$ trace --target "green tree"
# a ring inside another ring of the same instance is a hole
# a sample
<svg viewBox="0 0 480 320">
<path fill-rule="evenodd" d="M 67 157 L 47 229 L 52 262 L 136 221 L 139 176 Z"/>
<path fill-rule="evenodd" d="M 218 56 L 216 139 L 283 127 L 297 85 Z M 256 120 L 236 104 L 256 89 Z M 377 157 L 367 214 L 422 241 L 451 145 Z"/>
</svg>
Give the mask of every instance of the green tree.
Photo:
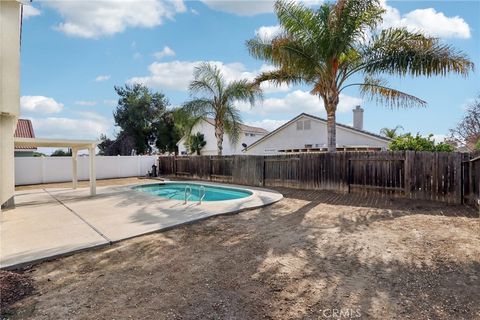
<svg viewBox="0 0 480 320">
<path fill-rule="evenodd" d="M 480 151 L 480 141 L 479 139 L 475 145 L 475 150 L 476 150 Z"/>
<path fill-rule="evenodd" d="M 54 157 L 62 157 L 71 156 L 72 154 L 71 149 L 69 149 L 66 151 L 65 151 L 61 149 L 56 149 L 58 150 L 53 151 L 51 155 L 49 156 Z"/>
<path fill-rule="evenodd" d="M 440 75 L 445 76 L 449 73 L 456 73 L 466 77 L 474 65 L 465 54 L 448 45 L 440 43 L 438 39 L 425 35 L 420 32 L 411 32 L 402 28 L 393 28 L 377 31 L 378 25 L 382 22 L 384 11 L 378 0 L 340 0 L 334 3 L 325 3 L 315 10 L 296 2 L 276 1 L 275 10 L 282 30 L 280 34 L 271 39 L 257 37 L 246 42 L 251 56 L 267 61 L 277 67 L 277 70 L 265 72 L 258 76 L 257 82 L 271 81 L 275 84 L 305 84 L 311 87 L 311 94 L 316 95 L 322 100 L 327 113 L 328 127 L 328 150 L 333 153 L 336 149 L 336 122 L 335 118 L 340 94 L 348 87 L 358 87 L 364 97 L 374 99 L 391 107 L 401 107 L 424 106 L 426 102 L 416 97 L 390 87 L 379 75 L 400 76 L 427 76 Z"/>
<path fill-rule="evenodd" d="M 169 103 L 166 97 L 161 93 L 152 91 L 146 87 L 140 84 L 135 84 L 131 86 L 126 84 L 125 87 L 115 86 L 115 90 L 119 96 L 118 105 L 113 115 L 117 126 L 121 128 L 120 136 L 127 136 L 133 139 L 134 143 L 134 148 L 138 154 L 143 154 L 147 152 L 151 152 L 150 142 L 154 141 L 157 138 L 155 129 L 160 127 L 159 123 L 163 121 L 162 118 Z"/>
<path fill-rule="evenodd" d="M 42 157 L 47 156 L 43 153 L 39 152 L 33 152 L 33 157 Z"/>
<path fill-rule="evenodd" d="M 398 125 L 394 128 L 386 128 L 388 127 L 383 128 L 380 130 L 380 134 L 388 138 L 393 139 L 396 137 L 397 137 L 398 133 L 399 130 L 403 130 L 403 127 L 399 125 Z"/>
<path fill-rule="evenodd" d="M 218 155 L 222 156 L 222 148 L 224 133 L 227 133 L 232 143 L 237 143 L 239 138 L 241 119 L 240 114 L 234 103 L 237 101 L 249 102 L 252 106 L 257 99 L 261 98 L 261 91 L 259 85 L 255 85 L 245 80 L 238 80 L 227 83 L 220 71 L 216 66 L 208 63 L 202 63 L 194 70 L 194 79 L 190 84 L 189 89 L 192 94 L 201 96 L 183 104 L 182 111 L 192 120 L 189 126 L 191 131 L 195 123 L 205 118 L 210 117 L 214 119 L 215 133 Z"/>
<path fill-rule="evenodd" d="M 433 134 L 431 134 L 427 137 L 423 137 L 418 134 L 414 136 L 409 133 L 402 135 L 398 136 L 391 141 L 389 145 L 389 149 L 393 151 L 402 151 L 409 150 L 413 151 L 450 152 L 454 151 L 454 147 L 452 145 L 445 143 L 438 143 L 437 145 L 433 139 Z"/>
<path fill-rule="evenodd" d="M 191 153 L 195 153 L 200 156 L 201 149 L 206 145 L 206 141 L 204 139 L 204 135 L 199 132 L 196 132 L 198 133 L 194 135 L 190 135 L 187 140 L 187 147 L 190 152 Z"/>
<path fill-rule="evenodd" d="M 158 150 L 163 153 L 166 152 L 175 152 L 175 155 L 178 151 L 176 143 L 182 138 L 181 131 L 175 123 L 174 113 L 170 111 L 164 113 L 161 117 L 160 121 L 153 124 L 154 132 L 155 138 L 156 136 L 155 144 Z"/>
<path fill-rule="evenodd" d="M 186 108 L 180 107 L 181 108 L 177 108 L 172 111 L 175 125 L 177 129 L 181 134 L 182 137 L 191 135 L 191 131 L 198 120 L 193 117 L 191 116 L 193 115 L 188 114 Z"/>
</svg>

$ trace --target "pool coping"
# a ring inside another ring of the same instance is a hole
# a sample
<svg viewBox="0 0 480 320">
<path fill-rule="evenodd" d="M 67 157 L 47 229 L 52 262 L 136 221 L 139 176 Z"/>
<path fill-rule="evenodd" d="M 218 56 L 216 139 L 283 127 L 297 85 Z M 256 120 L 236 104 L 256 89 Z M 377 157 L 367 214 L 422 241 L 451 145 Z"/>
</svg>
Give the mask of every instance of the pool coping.
<svg viewBox="0 0 480 320">
<path fill-rule="evenodd" d="M 95 202 L 104 201 L 109 195 L 113 198 L 120 198 L 127 192 L 131 197 L 132 187 L 139 185 L 156 184 L 151 181 L 119 186 L 108 186 L 99 188 L 100 194 L 92 197 L 86 196 L 89 188 L 83 188 L 75 190 L 55 189 L 41 189 L 36 191 L 48 194 L 81 220 L 87 225 L 105 238 L 104 242 L 90 245 L 80 244 L 70 247 L 64 251 L 33 258 L 26 261 L 13 262 L 2 266 L 1 269 L 18 269 L 82 252 L 93 249 L 97 249 L 126 240 L 159 232 L 163 232 L 186 225 L 193 224 L 214 217 L 237 214 L 249 210 L 254 210 L 277 202 L 284 198 L 279 192 L 263 188 L 236 185 L 225 183 L 206 182 L 191 180 L 184 180 L 178 181 L 164 180 L 168 182 L 189 183 L 244 189 L 253 193 L 248 197 L 232 200 L 210 201 L 201 204 L 206 207 L 216 207 L 217 212 L 204 213 L 201 207 L 199 213 L 190 213 L 182 219 L 160 227 L 138 232 L 118 238 L 113 237 L 107 232 L 92 218 L 91 207 L 95 206 Z M 160 197 L 140 191 L 136 191 L 140 200 L 152 200 L 153 205 L 160 203 Z M 33 211 L 41 209 L 42 204 L 32 204 L 24 203 L 23 210 L 29 209 Z M 242 203 L 257 195 L 256 203 L 242 208 Z M 232 207 L 237 209 L 225 211 L 221 206 L 229 202 L 234 202 Z M 183 200 L 169 200 L 162 203 L 170 205 L 174 202 L 183 202 Z M 268 201 L 261 197 L 262 193 L 270 193 Z M 194 202 L 185 205 L 189 208 L 197 209 Z M 184 211 L 186 208 L 178 205 L 178 212 Z M 115 205 L 105 209 L 115 209 Z M 9 213 L 15 215 L 15 209 Z M 30 189 L 27 193 L 35 194 Z M 28 230 L 23 231 L 28 236 Z M 159 179 L 159 183 L 165 181 Z"/>
</svg>

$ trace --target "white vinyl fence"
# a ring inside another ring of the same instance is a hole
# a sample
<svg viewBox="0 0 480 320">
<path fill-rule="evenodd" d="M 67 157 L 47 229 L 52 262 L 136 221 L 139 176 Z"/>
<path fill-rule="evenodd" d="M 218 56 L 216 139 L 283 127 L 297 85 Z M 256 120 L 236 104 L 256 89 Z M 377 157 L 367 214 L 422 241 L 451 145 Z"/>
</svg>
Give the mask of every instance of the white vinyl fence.
<svg viewBox="0 0 480 320">
<path fill-rule="evenodd" d="M 72 180 L 72 161 L 71 157 L 15 157 L 15 185 L 23 185 L 56 182 L 64 182 Z M 156 163 L 156 156 L 96 156 L 96 179 L 116 178 L 140 176 L 145 176 L 146 172 L 151 170 L 152 165 Z M 78 180 L 89 180 L 89 156 L 78 156 Z"/>
</svg>

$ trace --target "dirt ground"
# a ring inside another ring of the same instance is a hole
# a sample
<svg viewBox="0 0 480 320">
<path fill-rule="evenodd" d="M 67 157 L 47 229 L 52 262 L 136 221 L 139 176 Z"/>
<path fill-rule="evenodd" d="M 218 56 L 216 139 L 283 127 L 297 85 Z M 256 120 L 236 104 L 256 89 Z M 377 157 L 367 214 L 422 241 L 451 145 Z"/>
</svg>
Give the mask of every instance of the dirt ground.
<svg viewBox="0 0 480 320">
<path fill-rule="evenodd" d="M 218 217 L 167 231 L 124 241 L 111 246 L 40 264 L 24 271 L 35 280 L 36 293 L 17 303 L 11 318 L 40 319 L 341 319 L 480 319 L 480 220 L 476 211 L 464 207 L 384 198 L 366 198 L 361 195 L 342 195 L 326 192 L 298 191 L 279 189 L 287 197 L 274 205 L 234 215 Z"/>
</svg>

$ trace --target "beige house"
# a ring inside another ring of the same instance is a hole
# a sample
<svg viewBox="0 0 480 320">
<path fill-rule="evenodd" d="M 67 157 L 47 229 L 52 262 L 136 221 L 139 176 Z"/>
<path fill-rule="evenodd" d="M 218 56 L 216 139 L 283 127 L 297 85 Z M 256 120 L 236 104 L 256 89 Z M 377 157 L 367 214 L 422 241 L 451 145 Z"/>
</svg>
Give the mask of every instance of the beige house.
<svg viewBox="0 0 480 320">
<path fill-rule="evenodd" d="M 14 138 L 25 138 L 34 139 L 35 135 L 33 127 L 31 120 L 27 119 L 18 119 L 15 132 L 14 134 Z M 32 157 L 37 150 L 37 147 L 23 147 L 15 146 L 15 157 Z"/>
<path fill-rule="evenodd" d="M 296 117 L 257 141 L 247 147 L 244 152 L 245 154 L 256 155 L 280 154 L 306 152 L 322 152 L 327 151 L 327 120 L 310 114 L 302 113 Z M 357 106 L 353 111 L 353 126 L 336 123 L 337 151 L 378 151 L 387 150 L 390 139 L 368 131 L 364 130 L 363 125 L 363 108 Z"/>
<path fill-rule="evenodd" d="M 36 139 L 32 137 L 14 137 L 20 112 L 20 51 L 22 2 L 15 0 L 0 0 L 0 209 L 14 206 L 15 182 L 15 168 L 14 156 L 15 148 L 24 150 L 39 147 L 67 147 L 72 149 L 72 184 L 75 189 L 78 181 L 77 162 L 78 150 L 88 150 L 90 158 L 89 163 L 90 195 L 96 195 L 95 149 L 98 141 Z"/>
<path fill-rule="evenodd" d="M 245 125 L 242 124 L 238 143 L 236 144 L 231 143 L 229 136 L 225 134 L 222 146 L 223 148 L 223 155 L 229 155 L 242 154 L 245 147 L 250 145 L 268 134 L 268 131 L 262 128 Z M 206 142 L 205 146 L 201 151 L 201 155 L 217 155 L 217 143 L 215 135 L 215 125 L 214 120 L 210 118 L 206 118 L 194 126 L 192 130 L 192 134 L 195 134 L 199 132 L 203 134 Z M 180 156 L 189 154 L 189 151 L 186 145 L 186 137 L 183 137 L 177 144 Z"/>
<path fill-rule="evenodd" d="M 21 8 L 22 4 L 18 1 L 12 1 L 0 0 L 0 205 L 8 204 L 9 202 L 13 202 L 14 190 L 14 134 L 18 117 L 20 113 L 19 101 L 20 87 L 20 48 Z"/>
</svg>

